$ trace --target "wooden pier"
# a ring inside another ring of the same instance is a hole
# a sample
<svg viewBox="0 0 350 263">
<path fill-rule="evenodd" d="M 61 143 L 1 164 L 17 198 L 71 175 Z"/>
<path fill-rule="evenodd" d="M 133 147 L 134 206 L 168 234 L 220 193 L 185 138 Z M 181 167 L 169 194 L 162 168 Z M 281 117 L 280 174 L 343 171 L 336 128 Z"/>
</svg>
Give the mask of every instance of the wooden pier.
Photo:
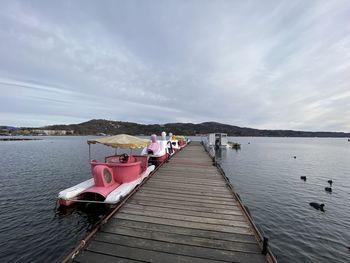
<svg viewBox="0 0 350 263">
<path fill-rule="evenodd" d="M 127 199 L 114 214 L 110 216 L 108 221 L 87 239 L 79 254 L 77 249 L 67 260 L 84 263 L 103 262 L 194 262 L 212 263 L 217 262 L 248 262 L 255 263 L 276 261 L 263 238 L 259 232 L 225 176 L 219 168 L 213 165 L 213 161 L 200 143 L 192 142 L 157 170 L 148 181 Z"/>
</svg>

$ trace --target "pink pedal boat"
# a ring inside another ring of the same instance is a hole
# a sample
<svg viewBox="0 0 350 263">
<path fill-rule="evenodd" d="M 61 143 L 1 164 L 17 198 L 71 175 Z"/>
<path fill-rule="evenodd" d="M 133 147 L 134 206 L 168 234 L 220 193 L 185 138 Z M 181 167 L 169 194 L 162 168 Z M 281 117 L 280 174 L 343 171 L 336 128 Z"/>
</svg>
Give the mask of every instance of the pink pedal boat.
<svg viewBox="0 0 350 263">
<path fill-rule="evenodd" d="M 105 162 L 98 162 L 95 160 L 90 160 L 92 178 L 62 191 L 58 194 L 58 198 L 60 206 L 68 206 L 76 202 L 91 202 L 104 203 L 110 205 L 117 204 L 124 197 L 128 194 L 147 177 L 148 177 L 155 168 L 154 165 L 148 166 L 149 156 L 124 154 L 116 155 L 105 157 Z M 149 144 L 149 140 L 142 139 L 128 135 L 123 134 L 99 139 L 88 140 L 89 148 L 91 144 L 99 143 L 116 148 L 142 148 Z"/>
<path fill-rule="evenodd" d="M 162 140 L 157 140 L 157 136 L 156 134 L 152 134 L 150 143 L 144 148 L 141 154 L 142 155 L 149 156 L 150 158 L 150 163 L 155 165 L 157 166 L 159 165 L 168 159 L 174 152 L 174 151 L 170 142 L 171 141 L 167 141 L 165 132 L 162 132 L 161 139 Z"/>
</svg>

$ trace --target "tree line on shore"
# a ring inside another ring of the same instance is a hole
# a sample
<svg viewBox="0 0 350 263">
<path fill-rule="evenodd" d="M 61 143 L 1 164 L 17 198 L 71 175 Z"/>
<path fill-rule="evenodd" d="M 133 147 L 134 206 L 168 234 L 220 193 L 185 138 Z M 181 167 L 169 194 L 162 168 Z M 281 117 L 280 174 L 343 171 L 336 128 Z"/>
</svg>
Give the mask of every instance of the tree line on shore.
<svg viewBox="0 0 350 263">
<path fill-rule="evenodd" d="M 197 124 L 191 123 L 178 123 L 156 124 L 141 124 L 130 122 L 115 121 L 99 119 L 94 119 L 89 121 L 77 124 L 61 125 L 54 125 L 37 128 L 29 127 L 19 128 L 4 126 L 0 126 L 0 133 L 3 135 L 9 134 L 16 135 L 25 135 L 34 134 L 34 130 L 52 130 L 69 131 L 66 135 L 89 135 L 104 134 L 108 135 L 125 133 L 135 135 L 149 135 L 153 133 L 160 134 L 162 131 L 171 132 L 175 134 L 191 136 L 200 135 L 211 133 L 226 133 L 230 136 L 254 136 L 277 137 L 350 137 L 350 133 L 338 132 L 315 132 L 305 131 L 283 130 L 264 130 L 241 127 L 214 122 L 206 122 Z"/>
</svg>

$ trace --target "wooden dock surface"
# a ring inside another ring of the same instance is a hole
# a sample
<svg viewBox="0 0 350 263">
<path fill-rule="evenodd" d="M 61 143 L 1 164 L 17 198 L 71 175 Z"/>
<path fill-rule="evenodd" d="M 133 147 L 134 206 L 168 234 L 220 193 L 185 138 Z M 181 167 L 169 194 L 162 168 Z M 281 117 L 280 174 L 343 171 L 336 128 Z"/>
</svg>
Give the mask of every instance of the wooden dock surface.
<svg viewBox="0 0 350 263">
<path fill-rule="evenodd" d="M 266 256 L 262 254 L 253 229 L 223 177 L 201 144 L 193 142 L 178 153 L 167 163 L 162 166 L 121 208 L 92 238 L 82 252 L 75 258 L 74 262 L 88 263 L 99 262 L 192 262 L 212 263 L 217 262 L 249 262 L 254 263 L 267 262 Z"/>
</svg>

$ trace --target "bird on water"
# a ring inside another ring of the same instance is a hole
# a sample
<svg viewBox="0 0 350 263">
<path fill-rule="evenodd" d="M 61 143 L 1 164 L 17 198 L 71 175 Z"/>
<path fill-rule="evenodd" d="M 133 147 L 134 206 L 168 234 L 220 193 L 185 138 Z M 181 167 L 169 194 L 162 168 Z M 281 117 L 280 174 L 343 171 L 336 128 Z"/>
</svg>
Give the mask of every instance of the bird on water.
<svg viewBox="0 0 350 263">
<path fill-rule="evenodd" d="M 325 187 L 325 191 L 330 192 L 332 192 L 332 188 L 330 187 Z"/>
<path fill-rule="evenodd" d="M 330 184 L 330 187 L 332 187 L 333 181 L 331 180 L 326 181 Z"/>
<path fill-rule="evenodd" d="M 301 176 L 300 179 L 306 181 L 307 177 L 305 176 Z"/>
<path fill-rule="evenodd" d="M 323 203 L 321 204 L 315 202 L 311 202 L 310 204 L 309 202 L 310 206 L 311 206 L 318 210 L 320 210 L 324 212 L 324 207 L 325 205 Z"/>
</svg>

